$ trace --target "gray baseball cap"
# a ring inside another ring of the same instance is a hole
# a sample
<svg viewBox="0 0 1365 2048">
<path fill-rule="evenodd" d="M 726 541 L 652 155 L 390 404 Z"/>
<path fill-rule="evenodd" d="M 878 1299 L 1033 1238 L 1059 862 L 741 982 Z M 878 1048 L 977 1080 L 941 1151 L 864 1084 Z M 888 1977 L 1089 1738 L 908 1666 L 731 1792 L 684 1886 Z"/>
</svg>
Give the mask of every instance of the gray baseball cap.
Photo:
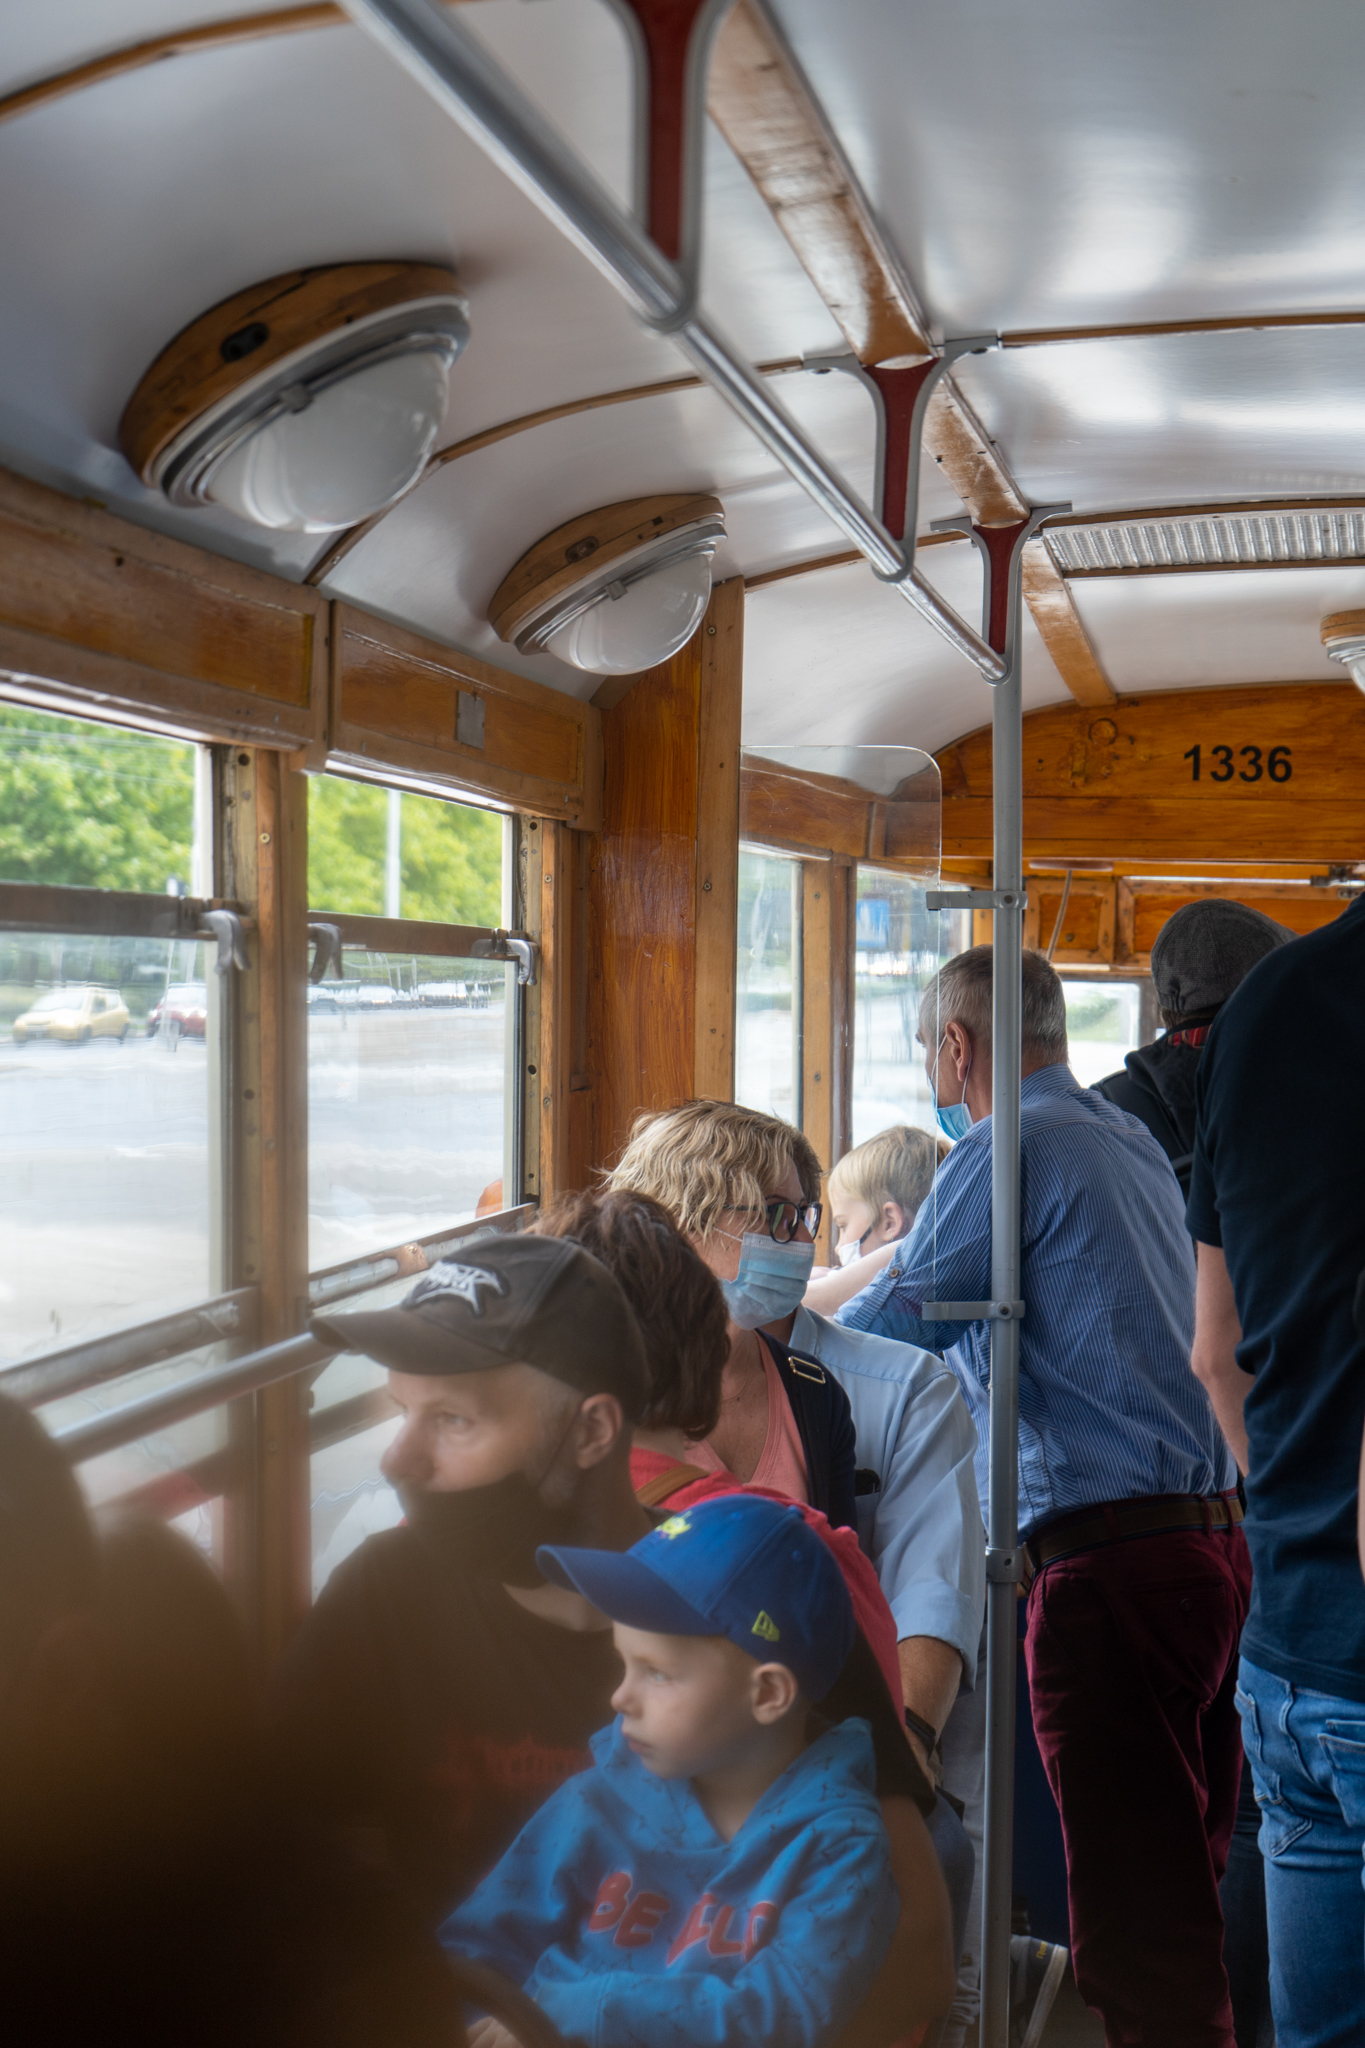
<svg viewBox="0 0 1365 2048">
<path fill-rule="evenodd" d="M 633 1312 L 615 1276 L 574 1240 L 501 1233 L 474 1241 L 460 1258 L 437 1262 L 397 1307 L 315 1317 L 312 1329 L 344 1350 L 360 1353 L 393 1371 L 424 1376 L 454 1376 L 519 1362 L 529 1364 L 585 1394 L 615 1394 L 630 1420 L 638 1419 L 648 1399 L 649 1379 L 644 1343 Z"/>
<path fill-rule="evenodd" d="M 1151 974 L 1161 1008 L 1185 1018 L 1211 1011 L 1225 1003 L 1258 960 L 1294 938 L 1297 934 L 1248 905 L 1225 898 L 1207 898 L 1181 906 L 1166 922 L 1153 943 L 1150 956 Z"/>
</svg>

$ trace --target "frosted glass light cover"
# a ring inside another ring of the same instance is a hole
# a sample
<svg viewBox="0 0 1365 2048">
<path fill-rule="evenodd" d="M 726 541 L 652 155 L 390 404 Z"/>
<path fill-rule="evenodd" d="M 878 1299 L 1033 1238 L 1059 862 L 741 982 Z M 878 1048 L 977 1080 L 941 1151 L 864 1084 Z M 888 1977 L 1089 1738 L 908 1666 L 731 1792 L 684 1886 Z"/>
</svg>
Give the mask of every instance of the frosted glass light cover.
<svg viewBox="0 0 1365 2048">
<path fill-rule="evenodd" d="M 589 672 L 602 675 L 637 673 L 664 661 L 685 645 L 697 628 L 709 602 L 712 580 L 710 555 L 698 553 L 673 561 L 632 583 L 615 599 L 606 592 L 594 603 L 547 638 L 546 649 L 560 659 Z"/>
<path fill-rule="evenodd" d="M 280 530 L 326 532 L 352 525 L 391 504 L 420 474 L 440 429 L 448 392 L 448 364 L 434 351 L 403 354 L 377 361 L 324 387 L 302 410 L 277 416 L 237 446 L 211 473 L 207 496 L 252 523 Z"/>
</svg>

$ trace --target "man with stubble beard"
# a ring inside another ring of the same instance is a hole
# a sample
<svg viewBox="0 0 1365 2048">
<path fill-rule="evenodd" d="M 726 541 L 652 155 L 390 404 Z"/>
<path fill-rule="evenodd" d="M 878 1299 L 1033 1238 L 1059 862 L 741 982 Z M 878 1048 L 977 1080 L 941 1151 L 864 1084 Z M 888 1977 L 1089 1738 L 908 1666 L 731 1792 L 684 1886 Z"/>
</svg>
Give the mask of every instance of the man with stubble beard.
<svg viewBox="0 0 1365 2048">
<path fill-rule="evenodd" d="M 273 1700 L 277 1750 L 290 1792 L 318 1819 L 348 1834 L 436 1923 L 474 1887 L 549 1794 L 590 1761 L 589 1737 L 612 1720 L 610 1700 L 620 1675 L 609 1622 L 574 1591 L 544 1583 L 533 1561 L 541 1544 L 626 1550 L 656 1523 L 630 1485 L 630 1424 L 647 1403 L 648 1369 L 637 1324 L 616 1279 L 573 1240 L 523 1235 L 478 1242 L 465 1262 L 436 1265 L 397 1308 L 322 1318 L 321 1334 L 384 1365 L 403 1422 L 382 1463 L 405 1508 L 406 1525 L 371 1537 L 336 1570 L 280 1667 Z M 934 1796 L 906 1743 L 874 1656 L 860 1634 L 839 1686 L 821 1710 L 832 1721 L 857 1712 L 871 1723 L 902 1911 L 884 1979 L 895 1992 L 875 2033 L 886 2042 L 944 2008 L 951 1988 L 946 1898 L 923 1817 Z"/>
</svg>

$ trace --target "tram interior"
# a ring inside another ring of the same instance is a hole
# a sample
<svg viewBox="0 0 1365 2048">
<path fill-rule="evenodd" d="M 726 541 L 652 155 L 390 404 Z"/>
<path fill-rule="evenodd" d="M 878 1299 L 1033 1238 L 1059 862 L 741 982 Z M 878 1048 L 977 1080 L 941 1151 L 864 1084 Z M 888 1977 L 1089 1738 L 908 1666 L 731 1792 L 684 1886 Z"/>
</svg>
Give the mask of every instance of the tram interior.
<svg viewBox="0 0 1365 2048">
<path fill-rule="evenodd" d="M 9 1 L 0 21 L 0 1033 L 0 1387 L 56 1439 L 92 1509 L 139 1508 L 180 1530 L 224 1578 L 262 1669 L 279 1656 L 338 1566 L 403 1512 L 378 1463 L 398 1427 L 380 1366 L 307 1337 L 311 1313 L 396 1304 L 419 1277 L 615 1165 L 638 1113 L 705 1096 L 795 1124 L 826 1167 L 892 1124 L 934 1128 L 917 1001 L 942 963 L 992 936 L 1000 825 L 992 702 L 1009 659 L 1021 702 L 1023 936 L 1063 977 L 1072 1072 L 1088 1088 L 1161 1033 L 1150 948 L 1182 904 L 1228 898 L 1305 935 L 1335 921 L 1365 887 L 1365 457 L 1359 435 L 1365 295 L 1357 205 L 1363 22 L 1342 0 L 1146 8 L 753 0 L 669 11 L 650 0 L 373 0 L 283 8 L 234 0 Z M 1065 1899 L 1046 1784 L 1021 1750 L 1014 1877 L 1037 1934 L 1065 1944 Z M 443 22 L 520 104 L 544 161 L 522 160 L 468 86 L 439 85 Z M 1042 2039 L 1100 2041 L 1072 1986 Z M 572 231 L 571 185 L 608 225 Z M 827 1201 L 815 1260 L 837 1263 Z"/>
</svg>

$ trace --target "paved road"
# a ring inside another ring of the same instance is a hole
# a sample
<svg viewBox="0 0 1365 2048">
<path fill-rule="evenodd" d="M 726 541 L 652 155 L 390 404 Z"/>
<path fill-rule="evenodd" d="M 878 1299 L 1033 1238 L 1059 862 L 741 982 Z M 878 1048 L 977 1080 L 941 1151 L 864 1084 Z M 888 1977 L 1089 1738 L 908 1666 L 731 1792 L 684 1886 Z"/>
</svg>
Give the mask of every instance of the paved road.
<svg viewBox="0 0 1365 2048">
<path fill-rule="evenodd" d="M 15 1360 L 164 1313 L 212 1292 L 209 1067 L 203 1043 L 183 1038 L 174 1052 L 164 1040 L 129 1036 L 125 1042 L 0 1044 L 0 1361 Z M 310 1265 L 328 1265 L 470 1216 L 483 1189 L 502 1175 L 504 1021 L 501 1006 L 481 1012 L 403 1010 L 310 1018 Z"/>
</svg>

